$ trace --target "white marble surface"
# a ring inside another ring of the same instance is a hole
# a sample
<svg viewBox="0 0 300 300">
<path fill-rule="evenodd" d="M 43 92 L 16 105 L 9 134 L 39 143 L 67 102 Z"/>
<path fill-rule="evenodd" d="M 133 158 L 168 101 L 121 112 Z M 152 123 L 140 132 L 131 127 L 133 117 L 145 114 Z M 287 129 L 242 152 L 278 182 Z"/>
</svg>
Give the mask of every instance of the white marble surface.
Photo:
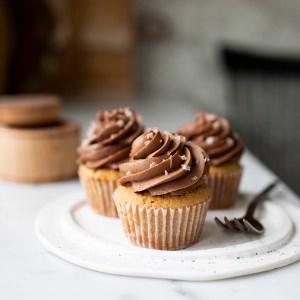
<svg viewBox="0 0 300 300">
<path fill-rule="evenodd" d="M 187 282 L 126 277 L 103 274 L 84 269 L 71 264 L 47 252 L 37 240 L 34 230 L 34 222 L 37 214 L 45 205 L 62 194 L 81 189 L 78 180 L 58 183 L 35 185 L 18 184 L 0 181 L 0 299 L 6 300 L 17 299 L 27 300 L 70 299 L 171 299 L 175 300 L 184 299 L 252 299 L 254 294 L 257 299 L 297 299 L 299 295 L 299 284 L 300 262 L 276 270 L 244 277 L 210 282 Z M 195 108 L 191 108 L 185 103 L 173 102 L 170 109 L 170 102 L 157 101 L 142 101 L 135 105 L 144 114 L 147 125 L 157 125 L 169 130 L 175 129 L 194 115 Z M 246 186 L 257 192 L 274 177 L 260 162 L 249 154 L 244 159 L 247 182 Z M 95 107 L 103 108 L 104 104 L 87 103 L 83 105 L 67 105 L 65 114 L 79 120 L 86 129 L 89 118 L 93 116 Z M 300 200 L 283 183 L 277 191 L 287 201 L 293 201 L 296 205 L 300 205 Z M 158 110 L 158 103 L 165 104 Z M 245 187 L 245 179 L 241 186 Z M 163 114 L 168 110 L 169 114 Z"/>
</svg>

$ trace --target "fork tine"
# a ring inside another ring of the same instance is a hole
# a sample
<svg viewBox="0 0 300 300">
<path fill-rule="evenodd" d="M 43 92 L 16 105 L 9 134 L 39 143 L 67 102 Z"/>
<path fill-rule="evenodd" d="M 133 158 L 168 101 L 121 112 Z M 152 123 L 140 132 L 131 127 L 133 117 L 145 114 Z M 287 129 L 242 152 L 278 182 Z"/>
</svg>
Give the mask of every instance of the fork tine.
<svg viewBox="0 0 300 300">
<path fill-rule="evenodd" d="M 224 218 L 225 223 L 229 229 L 237 231 L 235 230 L 239 230 L 227 219 L 229 218 L 225 217 Z"/>
<path fill-rule="evenodd" d="M 236 218 L 234 218 L 233 221 L 234 221 L 235 225 L 239 230 L 243 232 L 247 231 L 246 226 Z"/>
<path fill-rule="evenodd" d="M 217 225 L 222 228 L 227 228 L 227 227 L 224 223 L 219 220 L 219 218 L 215 217 L 214 218 L 214 219 Z"/>
<path fill-rule="evenodd" d="M 255 233 L 262 233 L 263 231 L 264 230 L 259 230 L 249 223 L 249 221 L 247 221 L 244 217 L 243 222 L 247 229 L 247 231 Z"/>
</svg>

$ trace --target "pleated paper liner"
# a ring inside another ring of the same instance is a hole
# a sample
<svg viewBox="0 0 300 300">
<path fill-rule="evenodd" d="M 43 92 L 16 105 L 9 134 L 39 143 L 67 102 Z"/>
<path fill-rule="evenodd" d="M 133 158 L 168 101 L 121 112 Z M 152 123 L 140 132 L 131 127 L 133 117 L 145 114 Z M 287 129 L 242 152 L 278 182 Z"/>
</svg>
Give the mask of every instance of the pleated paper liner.
<svg viewBox="0 0 300 300">
<path fill-rule="evenodd" d="M 97 178 L 92 178 L 85 175 L 84 172 L 79 172 L 79 176 L 86 193 L 88 202 L 93 210 L 97 213 L 105 216 L 110 217 L 118 218 L 118 213 L 112 196 L 114 192 L 118 185 L 116 179 L 115 181 L 109 180 L 104 180 Z"/>
<path fill-rule="evenodd" d="M 179 208 L 148 208 L 144 206 L 139 206 L 119 201 L 115 196 L 115 201 L 123 226 L 124 232 L 133 245 L 154 249 L 167 250 L 176 250 L 185 248 L 194 244 L 198 241 L 202 231 L 209 205 L 209 199 L 196 205 Z"/>
<path fill-rule="evenodd" d="M 242 168 L 237 169 L 237 170 L 225 173 L 210 173 L 209 178 L 209 185 L 211 189 L 211 198 L 210 209 L 219 209 L 231 207 L 234 203 L 237 197 L 240 182 L 242 174 Z"/>
</svg>

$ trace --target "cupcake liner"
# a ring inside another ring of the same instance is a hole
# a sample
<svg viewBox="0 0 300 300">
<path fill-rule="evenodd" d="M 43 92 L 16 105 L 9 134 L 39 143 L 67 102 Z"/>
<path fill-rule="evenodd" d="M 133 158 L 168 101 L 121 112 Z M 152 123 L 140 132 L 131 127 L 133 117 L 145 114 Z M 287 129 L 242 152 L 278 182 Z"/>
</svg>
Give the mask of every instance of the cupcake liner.
<svg viewBox="0 0 300 300">
<path fill-rule="evenodd" d="M 180 208 L 148 208 L 143 206 L 139 206 L 122 202 L 115 198 L 115 202 L 123 225 L 124 232 L 133 245 L 154 249 L 167 250 L 175 250 L 185 248 L 194 244 L 198 241 L 202 231 L 209 205 L 209 199 L 199 204 Z"/>
<path fill-rule="evenodd" d="M 86 192 L 88 202 L 94 211 L 97 213 L 105 216 L 118 218 L 118 213 L 112 196 L 114 192 L 118 185 L 116 181 L 112 181 L 97 179 L 89 178 L 80 173 L 80 178 L 83 186 Z"/>
<path fill-rule="evenodd" d="M 233 205 L 237 197 L 238 190 L 240 181 L 242 174 L 242 168 L 230 173 L 218 173 L 210 174 L 209 179 L 209 184 L 211 191 L 211 196 L 210 209 L 218 209 L 227 208 Z"/>
</svg>

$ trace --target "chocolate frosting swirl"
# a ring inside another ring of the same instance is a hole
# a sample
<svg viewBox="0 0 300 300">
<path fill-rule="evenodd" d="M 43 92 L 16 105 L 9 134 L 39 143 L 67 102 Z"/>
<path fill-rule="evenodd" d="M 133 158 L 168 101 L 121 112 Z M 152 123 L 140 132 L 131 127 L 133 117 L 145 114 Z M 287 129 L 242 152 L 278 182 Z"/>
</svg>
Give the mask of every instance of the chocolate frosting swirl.
<svg viewBox="0 0 300 300">
<path fill-rule="evenodd" d="M 136 137 L 142 133 L 144 128 L 143 122 L 141 116 L 133 110 L 128 108 L 122 108 L 118 109 L 115 109 L 111 111 L 102 111 L 97 113 L 96 122 L 93 122 L 88 130 L 87 137 L 78 149 L 79 156 L 78 163 L 83 164 L 90 168 L 94 169 L 102 167 L 106 168 L 117 169 L 119 168 L 119 164 L 129 159 L 129 155 L 132 143 Z"/>
<path fill-rule="evenodd" d="M 178 130 L 178 133 L 184 136 L 189 140 L 203 148 L 210 157 L 212 165 L 220 165 L 227 162 L 234 161 L 239 161 L 244 149 L 242 142 L 236 133 L 233 133 L 230 125 L 226 119 L 214 114 L 201 112 L 197 114 L 196 119 L 192 122 L 185 125 Z"/>
<path fill-rule="evenodd" d="M 120 180 L 120 185 L 132 185 L 134 192 L 148 191 L 154 196 L 167 194 L 178 195 L 184 194 L 195 189 L 207 181 L 210 165 L 207 154 L 198 146 L 186 141 L 184 137 L 179 135 L 173 135 L 167 132 L 162 132 L 157 129 L 150 128 L 133 142 L 130 155 L 131 159 L 129 162 L 120 165 L 120 170 L 126 174 Z"/>
</svg>

